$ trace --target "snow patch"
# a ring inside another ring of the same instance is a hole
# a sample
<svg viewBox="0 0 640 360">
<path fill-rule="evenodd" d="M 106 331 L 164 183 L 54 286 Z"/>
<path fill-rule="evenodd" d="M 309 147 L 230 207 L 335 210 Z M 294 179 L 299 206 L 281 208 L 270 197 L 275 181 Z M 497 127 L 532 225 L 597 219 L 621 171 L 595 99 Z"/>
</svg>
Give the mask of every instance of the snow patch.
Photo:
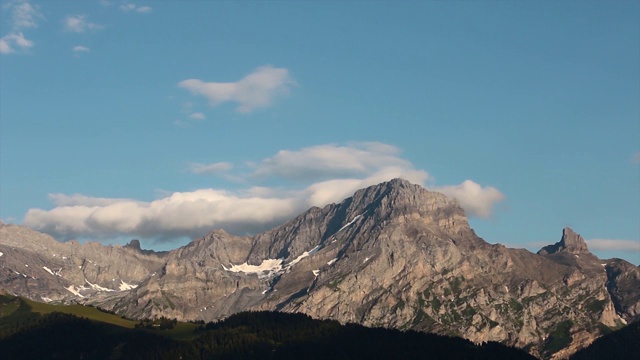
<svg viewBox="0 0 640 360">
<path fill-rule="evenodd" d="M 239 265 L 233 265 L 232 263 L 230 268 L 228 268 L 223 265 L 224 270 L 237 273 L 240 272 L 248 274 L 257 274 L 259 278 L 268 277 L 276 273 L 282 269 L 282 259 L 267 259 L 262 261 L 261 265 L 251 265 L 246 262 Z"/>
<path fill-rule="evenodd" d="M 268 278 L 288 272 L 293 266 L 305 258 L 314 254 L 322 249 L 323 245 L 318 245 L 310 250 L 305 252 L 287 264 L 284 264 L 284 259 L 264 259 L 260 265 L 251 265 L 246 262 L 242 264 L 238 265 L 231 264 L 230 269 L 223 265 L 223 269 L 230 272 L 250 274 L 257 274 L 259 279 Z"/>
<path fill-rule="evenodd" d="M 121 285 L 120 283 L 119 290 L 122 291 L 129 290 L 137 288 L 138 285 L 132 285 L 127 283 L 122 280 L 121 281 Z"/>
<path fill-rule="evenodd" d="M 70 287 L 64 288 L 73 294 L 82 298 L 84 298 L 84 296 L 78 291 L 81 289 L 78 289 L 73 285 L 68 286 Z"/>
<path fill-rule="evenodd" d="M 303 259 L 317 252 L 323 246 L 319 245 L 308 251 L 306 251 L 299 256 L 288 264 L 287 267 L 289 268 L 293 266 Z"/>
<path fill-rule="evenodd" d="M 85 279 L 85 282 L 93 289 L 98 291 L 102 291 L 111 292 L 115 291 L 115 290 L 102 287 L 96 284 L 92 284 L 92 283 Z"/>
<path fill-rule="evenodd" d="M 338 232 L 339 232 L 351 225 L 363 215 L 358 215 L 355 217 L 348 223 L 339 229 Z"/>
</svg>

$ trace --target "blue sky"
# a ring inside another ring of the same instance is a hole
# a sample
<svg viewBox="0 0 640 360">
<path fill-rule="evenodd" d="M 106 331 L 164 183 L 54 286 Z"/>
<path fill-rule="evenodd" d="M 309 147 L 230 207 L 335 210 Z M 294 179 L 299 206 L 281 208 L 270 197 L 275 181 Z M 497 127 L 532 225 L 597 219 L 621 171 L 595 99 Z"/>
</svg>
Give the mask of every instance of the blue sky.
<svg viewBox="0 0 640 360">
<path fill-rule="evenodd" d="M 61 240 L 73 238 L 119 244 L 138 237 L 146 248 L 170 249 L 219 226 L 240 235 L 276 226 L 311 206 L 340 201 L 359 188 L 400 176 L 458 199 L 469 215 L 472 226 L 486 241 L 534 250 L 559 240 L 563 228 L 568 225 L 586 238 L 592 251 L 602 258 L 616 256 L 640 264 L 640 4 L 636 1 L 361 2 L 169 1 L 2 1 L 0 37 L 0 219 L 48 232 Z"/>
</svg>

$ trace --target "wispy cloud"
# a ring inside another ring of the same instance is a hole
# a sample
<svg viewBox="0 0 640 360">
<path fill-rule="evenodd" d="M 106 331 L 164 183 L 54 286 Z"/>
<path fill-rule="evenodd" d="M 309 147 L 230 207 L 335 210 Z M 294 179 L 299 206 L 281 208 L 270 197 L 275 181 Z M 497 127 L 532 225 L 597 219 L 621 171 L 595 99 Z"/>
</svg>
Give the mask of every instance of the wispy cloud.
<svg viewBox="0 0 640 360">
<path fill-rule="evenodd" d="M 289 219 L 312 206 L 321 206 L 343 200 L 358 189 L 396 178 L 403 178 L 423 186 L 430 177 L 426 171 L 415 168 L 411 162 L 402 158 L 400 149 L 389 144 L 371 142 L 340 145 L 322 145 L 293 150 L 283 150 L 268 158 L 254 162 L 239 170 L 230 162 L 202 163 L 189 163 L 189 171 L 198 174 L 216 174 L 231 178 L 238 177 L 246 187 L 233 191 L 212 188 L 164 194 L 157 200 L 147 202 L 130 199 L 95 198 L 78 194 L 69 196 L 62 194 L 49 195 L 56 207 L 50 210 L 30 209 L 25 216 L 23 224 L 62 238 L 90 237 L 94 238 L 125 235 L 161 239 L 199 236 L 213 228 L 223 228 L 230 232 L 243 234 L 262 231 Z M 488 217 L 491 207 L 504 197 L 498 190 L 469 181 L 450 188 L 463 190 L 452 193 L 470 213 Z M 273 187 L 255 185 L 266 179 L 277 182 L 292 181 L 299 186 Z M 475 191 L 485 195 L 476 195 L 473 201 L 462 201 Z"/>
<path fill-rule="evenodd" d="M 94 23 L 87 21 L 85 15 L 68 15 L 64 21 L 64 30 L 69 32 L 82 33 L 86 31 L 102 29 L 105 26 Z"/>
<path fill-rule="evenodd" d="M 29 29 L 38 28 L 38 20 L 44 18 L 37 5 L 32 5 L 28 0 L 15 0 L 2 5 L 2 12 L 10 12 L 9 21 L 11 29 L 9 33 L 0 38 L 0 54 L 9 54 L 14 53 L 19 50 L 24 50 L 33 47 L 33 41 L 26 38 L 23 31 Z"/>
<path fill-rule="evenodd" d="M 207 82 L 197 79 L 188 79 L 180 82 L 178 86 L 191 92 L 192 94 L 204 96 L 209 102 L 210 106 L 217 106 L 223 103 L 230 102 L 238 104 L 236 110 L 242 113 L 246 113 L 272 105 L 275 100 L 279 97 L 288 94 L 291 87 L 296 84 L 286 68 L 278 68 L 268 65 L 260 67 L 236 82 Z"/>
<path fill-rule="evenodd" d="M 90 48 L 83 46 L 79 45 L 72 48 L 72 51 L 77 54 L 80 53 L 90 52 Z"/>
<path fill-rule="evenodd" d="M 304 181 L 325 179 L 339 177 L 359 176 L 372 173 L 377 169 L 388 168 L 408 169 L 412 167 L 411 163 L 399 156 L 401 152 L 399 148 L 390 145 L 372 142 L 356 142 L 345 145 L 336 145 L 332 144 L 307 147 L 297 150 L 282 150 L 273 156 L 263 160 L 257 165 L 253 175 L 257 177 L 275 176 L 286 179 Z M 429 176 L 424 172 L 425 179 Z"/>
<path fill-rule="evenodd" d="M 38 20 L 43 19 L 43 15 L 39 12 L 39 6 L 33 5 L 27 0 L 20 0 L 16 1 L 11 1 L 3 5 L 3 10 L 9 10 L 11 13 L 11 25 L 13 29 L 21 29 L 36 28 L 38 25 Z"/>
<path fill-rule="evenodd" d="M 126 12 L 132 12 L 145 14 L 146 13 L 150 13 L 153 9 L 149 6 L 139 6 L 133 3 L 123 3 L 119 8 L 121 11 Z"/>
<path fill-rule="evenodd" d="M 591 239 L 589 240 L 585 240 L 589 249 L 597 251 L 620 251 L 640 253 L 640 241 L 629 240 L 613 239 Z"/>
<path fill-rule="evenodd" d="M 198 163 L 193 163 L 189 164 L 189 171 L 196 174 L 217 174 L 224 173 L 233 168 L 233 164 L 226 162 L 219 162 L 215 163 L 208 164 Z"/>
<path fill-rule="evenodd" d="M 192 119 L 198 120 L 202 120 L 206 118 L 206 116 L 201 112 L 194 112 L 196 113 L 192 113 L 188 116 Z"/>
</svg>

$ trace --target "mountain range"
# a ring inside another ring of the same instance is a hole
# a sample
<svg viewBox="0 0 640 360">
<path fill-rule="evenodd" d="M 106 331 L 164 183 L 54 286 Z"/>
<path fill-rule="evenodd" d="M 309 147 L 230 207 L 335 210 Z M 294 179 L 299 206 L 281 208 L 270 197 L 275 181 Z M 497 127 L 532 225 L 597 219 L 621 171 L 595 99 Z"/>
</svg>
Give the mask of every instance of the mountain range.
<svg viewBox="0 0 640 360">
<path fill-rule="evenodd" d="M 532 355 L 543 358 L 565 358 L 603 335 L 640 319 L 640 268 L 621 259 L 600 259 L 590 253 L 583 238 L 570 228 L 563 229 L 560 241 L 544 247 L 537 253 L 486 242 L 470 228 L 464 211 L 455 200 L 400 179 L 394 179 L 356 192 L 340 203 L 310 209 L 288 222 L 271 230 L 251 236 L 235 236 L 218 229 L 178 249 L 161 253 L 141 249 L 137 239 L 124 246 L 104 246 L 98 243 L 59 242 L 45 234 L 17 225 L 0 224 L 0 288 L 12 294 L 43 302 L 76 302 L 95 306 L 134 319 L 162 317 L 205 322 L 221 319 L 245 310 L 271 310 L 303 313 L 315 318 L 404 330 L 414 330 L 463 337 L 477 343 L 495 341 L 525 349 Z"/>
</svg>

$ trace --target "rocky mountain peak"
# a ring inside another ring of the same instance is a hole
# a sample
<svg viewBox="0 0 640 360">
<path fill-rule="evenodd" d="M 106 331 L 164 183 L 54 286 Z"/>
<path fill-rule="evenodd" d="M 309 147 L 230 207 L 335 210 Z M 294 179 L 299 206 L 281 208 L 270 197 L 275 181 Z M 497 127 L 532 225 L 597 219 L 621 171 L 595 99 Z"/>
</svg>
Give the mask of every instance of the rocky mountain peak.
<svg viewBox="0 0 640 360">
<path fill-rule="evenodd" d="M 127 244 L 123 247 L 129 248 L 140 251 L 141 249 L 141 245 L 139 240 L 135 239 L 133 239 Z"/>
<path fill-rule="evenodd" d="M 402 222 L 418 220 L 424 223 L 431 224 L 436 228 L 456 233 L 469 228 L 465 212 L 457 201 L 437 192 L 430 191 L 419 185 L 413 184 L 403 179 L 395 179 L 357 191 L 350 199 L 345 200 L 348 204 L 349 219 L 361 214 L 364 217 L 373 217 L 377 223 L 393 219 Z"/>
<path fill-rule="evenodd" d="M 560 241 L 552 245 L 548 245 L 542 248 L 538 253 L 540 255 L 554 254 L 555 253 L 564 252 L 574 254 L 585 254 L 590 253 L 588 249 L 587 245 L 583 237 L 568 227 L 563 229 L 563 233 L 562 237 Z"/>
</svg>

